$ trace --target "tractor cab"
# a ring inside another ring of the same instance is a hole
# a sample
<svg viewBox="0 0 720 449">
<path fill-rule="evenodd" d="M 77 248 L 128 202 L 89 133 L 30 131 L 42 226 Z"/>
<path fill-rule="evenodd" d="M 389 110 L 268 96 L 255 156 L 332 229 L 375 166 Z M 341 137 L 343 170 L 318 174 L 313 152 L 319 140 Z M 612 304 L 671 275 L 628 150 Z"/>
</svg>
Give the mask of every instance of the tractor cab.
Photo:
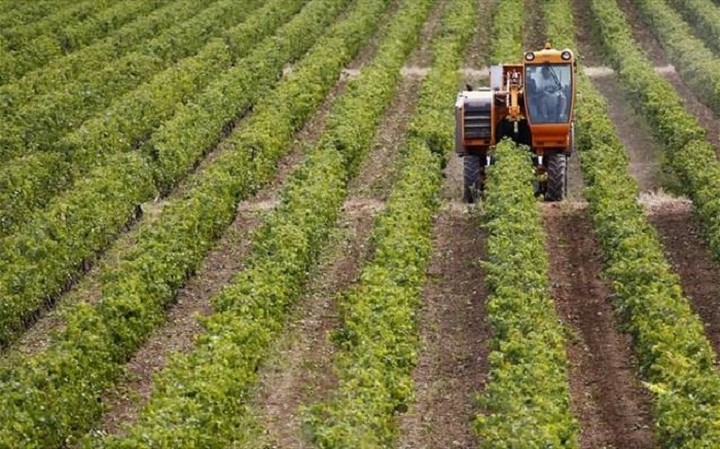
<svg viewBox="0 0 720 449">
<path fill-rule="evenodd" d="M 456 105 L 456 151 L 464 160 L 464 174 L 465 200 L 471 202 L 484 187 L 484 170 L 492 161 L 492 147 L 504 138 L 509 138 L 530 148 L 537 175 L 536 193 L 549 201 L 559 201 L 565 197 L 567 159 L 573 148 L 573 135 L 576 63 L 572 50 L 555 50 L 548 43 L 543 50 L 525 52 L 522 63 L 497 65 L 490 68 L 490 86 L 459 93 Z"/>
<path fill-rule="evenodd" d="M 532 138 L 531 147 L 540 151 L 566 146 L 572 125 L 575 94 L 575 87 L 574 78 L 576 65 L 572 52 L 568 50 L 558 51 L 547 46 L 544 50 L 533 52 L 527 52 L 524 57 L 524 76 L 525 82 L 524 97 L 526 117 Z"/>
</svg>

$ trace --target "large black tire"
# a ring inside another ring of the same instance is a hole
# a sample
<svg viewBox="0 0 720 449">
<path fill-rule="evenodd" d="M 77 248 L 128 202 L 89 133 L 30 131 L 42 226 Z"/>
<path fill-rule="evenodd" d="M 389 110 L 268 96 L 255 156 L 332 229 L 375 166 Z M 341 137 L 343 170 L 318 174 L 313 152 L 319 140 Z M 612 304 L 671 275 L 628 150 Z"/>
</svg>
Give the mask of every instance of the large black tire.
<svg viewBox="0 0 720 449">
<path fill-rule="evenodd" d="M 567 191 L 567 155 L 562 152 L 551 152 L 546 155 L 547 189 L 545 195 L 546 201 L 561 201 L 565 198 Z"/>
<path fill-rule="evenodd" d="M 475 203 L 481 193 L 482 187 L 482 169 L 485 167 L 481 167 L 480 157 L 475 155 L 467 155 L 463 157 L 463 180 L 464 178 L 463 201 L 466 203 Z"/>
</svg>

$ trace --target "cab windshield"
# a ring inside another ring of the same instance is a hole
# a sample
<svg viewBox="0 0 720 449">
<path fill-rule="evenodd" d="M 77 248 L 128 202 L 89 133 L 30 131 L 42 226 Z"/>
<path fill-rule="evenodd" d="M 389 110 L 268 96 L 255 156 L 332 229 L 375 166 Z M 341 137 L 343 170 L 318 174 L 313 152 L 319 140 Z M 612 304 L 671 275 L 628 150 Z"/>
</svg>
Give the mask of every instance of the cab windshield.
<svg viewBox="0 0 720 449">
<path fill-rule="evenodd" d="M 530 123 L 564 123 L 569 121 L 572 78 L 571 64 L 539 64 L 526 66 L 525 87 L 526 104 Z"/>
</svg>

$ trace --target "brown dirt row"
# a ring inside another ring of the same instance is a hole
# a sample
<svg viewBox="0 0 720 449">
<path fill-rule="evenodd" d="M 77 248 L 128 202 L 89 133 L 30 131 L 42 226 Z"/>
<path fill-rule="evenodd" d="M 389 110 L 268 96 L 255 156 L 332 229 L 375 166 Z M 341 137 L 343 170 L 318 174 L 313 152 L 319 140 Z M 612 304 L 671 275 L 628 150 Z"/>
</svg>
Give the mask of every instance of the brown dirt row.
<svg viewBox="0 0 720 449">
<path fill-rule="evenodd" d="M 692 307 L 704 322 L 706 334 L 714 347 L 716 353 L 720 353 L 720 309 L 717 302 L 720 297 L 720 267 L 712 258 L 702 231 L 689 202 L 667 203 L 646 209 L 650 221 L 657 230 L 664 246 L 666 259 L 671 263 L 673 269 L 679 276 L 685 295 L 690 299 Z"/>
<path fill-rule="evenodd" d="M 467 207 L 459 202 L 462 196 L 462 159 L 451 154 L 443 174 L 445 178 L 441 190 L 442 206 L 435 219 L 432 233 L 433 250 L 423 294 L 423 303 L 418 315 L 418 328 L 421 339 L 418 364 L 413 373 L 416 396 L 407 413 L 399 417 L 400 437 L 397 447 L 402 449 L 459 448 L 475 448 L 477 444 L 472 425 L 472 421 L 478 412 L 475 396 L 484 388 L 487 371 L 487 342 L 489 338 L 489 330 L 484 320 L 486 292 L 482 271 L 479 265 L 484 253 L 483 233 Z M 494 0 L 479 0 L 477 14 L 477 32 L 466 54 L 466 67 L 481 68 L 487 63 L 490 52 L 490 38 L 487 18 L 491 16 Z M 487 76 L 478 77 L 468 72 L 463 81 L 477 84 Z"/>
<path fill-rule="evenodd" d="M 523 36 L 523 50 L 538 50 L 544 47 L 546 43 L 545 23 L 543 21 L 543 17 L 541 3 L 534 0 L 525 0 L 524 10 L 525 18 L 525 24 Z"/>
<path fill-rule="evenodd" d="M 652 137 L 650 128 L 646 121 L 634 111 L 630 102 L 622 93 L 618 79 L 614 73 L 610 73 L 606 76 L 592 78 L 593 84 L 608 101 L 610 108 L 610 117 L 620 138 L 626 149 L 630 158 L 629 172 L 638 181 L 641 192 L 656 191 L 665 187 L 668 175 L 663 172 L 661 148 L 657 141 Z M 573 0 L 573 8 L 577 33 L 576 37 L 579 47 L 579 51 L 587 66 L 602 66 L 604 61 L 601 56 L 601 51 L 598 46 L 599 38 L 593 34 L 592 18 L 587 5 L 583 0 Z"/>
<path fill-rule="evenodd" d="M 550 204 L 543 207 L 550 265 L 551 291 L 559 316 L 569 328 L 571 336 L 567 351 L 570 363 L 570 382 L 572 406 L 581 426 L 581 447 L 586 449 L 607 447 L 628 449 L 653 448 L 653 444 L 650 394 L 641 385 L 635 375 L 636 369 L 629 336 L 616 330 L 613 315 L 613 307 L 610 299 L 611 289 L 601 278 L 602 254 L 593 236 L 588 210 L 579 208 L 564 208 L 562 204 Z"/>
<path fill-rule="evenodd" d="M 475 21 L 477 27 L 477 31 L 469 44 L 464 57 L 466 67 L 477 70 L 482 70 L 486 72 L 485 68 L 488 66 L 490 53 L 491 39 L 490 33 L 488 32 L 491 22 L 490 20 L 496 0 L 478 0 L 478 6 Z"/>
<path fill-rule="evenodd" d="M 400 419 L 402 434 L 398 447 L 402 449 L 439 448 L 475 448 L 477 444 L 472 425 L 472 421 L 478 412 L 474 399 L 476 394 L 484 388 L 487 371 L 487 342 L 489 338 L 489 330 L 484 320 L 486 293 L 482 270 L 479 265 L 484 253 L 483 233 L 467 209 L 447 201 L 436 218 L 433 234 L 433 253 L 423 294 L 423 303 L 418 320 L 422 346 L 418 365 L 413 376 L 418 399 Z"/>
</svg>

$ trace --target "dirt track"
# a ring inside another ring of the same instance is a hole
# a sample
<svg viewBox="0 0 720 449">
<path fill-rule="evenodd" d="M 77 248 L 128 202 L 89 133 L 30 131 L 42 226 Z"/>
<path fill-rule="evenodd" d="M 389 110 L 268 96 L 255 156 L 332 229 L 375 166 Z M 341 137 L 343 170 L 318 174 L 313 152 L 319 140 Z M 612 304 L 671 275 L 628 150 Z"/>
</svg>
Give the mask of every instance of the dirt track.
<svg viewBox="0 0 720 449">
<path fill-rule="evenodd" d="M 582 427 L 581 446 L 588 449 L 605 447 L 637 449 L 654 447 L 652 437 L 649 393 L 642 388 L 636 377 L 630 340 L 628 336 L 617 331 L 610 297 L 612 291 L 601 278 L 602 253 L 592 235 L 592 226 L 587 210 L 583 208 L 571 208 L 561 204 L 550 204 L 543 208 L 550 261 L 551 292 L 561 319 L 570 329 L 568 352 L 571 365 L 570 380 L 573 409 Z"/>
</svg>

